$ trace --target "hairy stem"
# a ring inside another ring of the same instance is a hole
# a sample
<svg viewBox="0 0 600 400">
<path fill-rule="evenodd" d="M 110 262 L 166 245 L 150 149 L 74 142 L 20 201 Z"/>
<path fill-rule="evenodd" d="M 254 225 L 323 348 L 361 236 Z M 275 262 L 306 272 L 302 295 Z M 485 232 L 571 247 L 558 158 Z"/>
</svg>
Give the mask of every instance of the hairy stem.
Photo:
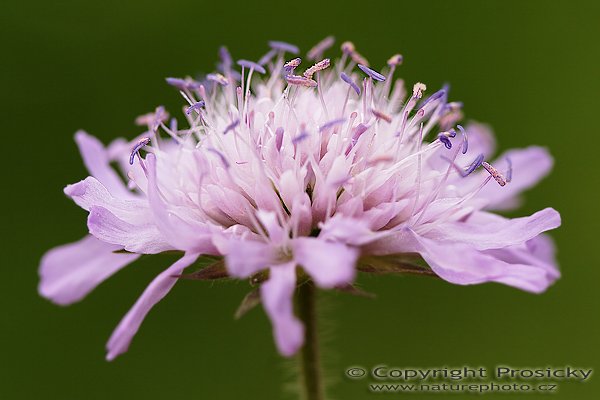
<svg viewBox="0 0 600 400">
<path fill-rule="evenodd" d="M 318 334 L 316 304 L 317 290 L 312 282 L 308 281 L 299 287 L 298 292 L 298 313 L 305 326 L 305 343 L 299 355 L 300 369 L 300 385 L 303 389 L 303 400 L 325 400 L 322 372 L 320 361 L 320 356 Z"/>
</svg>

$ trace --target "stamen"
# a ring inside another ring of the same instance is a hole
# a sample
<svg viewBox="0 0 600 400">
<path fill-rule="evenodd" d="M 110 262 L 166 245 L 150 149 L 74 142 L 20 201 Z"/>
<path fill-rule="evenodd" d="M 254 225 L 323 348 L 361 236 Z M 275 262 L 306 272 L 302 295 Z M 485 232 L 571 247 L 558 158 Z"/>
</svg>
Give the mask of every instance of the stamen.
<svg viewBox="0 0 600 400">
<path fill-rule="evenodd" d="M 221 74 L 217 73 L 211 73 L 206 76 L 207 80 L 215 82 L 220 85 L 224 86 L 228 86 L 229 82 L 227 78 Z"/>
<path fill-rule="evenodd" d="M 302 86 L 309 87 L 315 87 L 317 86 L 317 82 L 311 79 L 309 79 L 303 76 L 292 75 L 288 75 L 284 77 L 289 84 Z"/>
<path fill-rule="evenodd" d="M 469 166 L 465 169 L 460 168 L 458 165 L 448 158 L 444 156 L 442 156 L 442 158 L 450 162 L 456 170 L 463 178 L 469 175 L 481 165 L 484 159 L 484 155 L 483 154 L 479 154 Z"/>
<path fill-rule="evenodd" d="M 272 49 L 280 51 L 288 52 L 294 54 L 299 54 L 299 48 L 296 46 L 285 42 L 279 41 L 269 41 L 269 45 Z"/>
<path fill-rule="evenodd" d="M 290 73 L 301 64 L 301 58 L 295 58 L 285 63 L 283 67 L 284 67 L 284 70 Z"/>
<path fill-rule="evenodd" d="M 468 150 L 468 138 L 466 130 L 460 125 L 457 125 L 457 126 L 461 133 L 463 138 L 462 154 L 466 154 L 466 153 Z"/>
<path fill-rule="evenodd" d="M 180 90 L 193 90 L 198 89 L 198 88 L 201 84 L 191 79 L 184 79 L 178 78 L 168 77 L 164 79 L 168 82 L 166 83 Z"/>
<path fill-rule="evenodd" d="M 266 73 L 266 70 L 260 65 L 254 62 L 247 60 L 242 59 L 237 61 L 237 64 L 243 67 L 248 69 L 253 70 L 259 73 L 264 74 Z"/>
<path fill-rule="evenodd" d="M 327 58 L 315 64 L 306 70 L 303 75 L 305 77 L 308 79 L 312 79 L 314 73 L 321 71 L 329 67 L 331 63 L 330 64 L 330 59 Z"/>
<path fill-rule="evenodd" d="M 430 96 L 424 100 L 420 106 L 420 109 L 423 109 L 427 104 L 436 100 L 437 100 L 445 95 L 446 95 L 446 91 L 443 89 L 434 93 Z"/>
<path fill-rule="evenodd" d="M 135 156 L 138 155 L 139 157 L 139 153 L 140 149 L 147 145 L 150 141 L 150 138 L 146 137 L 142 137 L 138 142 L 133 148 L 130 155 L 129 162 L 130 165 L 133 165 Z"/>
<path fill-rule="evenodd" d="M 227 70 L 232 67 L 233 61 L 231 55 L 228 50 L 227 47 L 223 46 L 219 48 L 219 56 L 221 59 L 224 69 Z"/>
<path fill-rule="evenodd" d="M 507 182 L 506 178 L 497 170 L 492 166 L 488 163 L 484 161 L 482 164 L 483 168 L 491 175 L 500 186 L 505 186 Z"/>
<path fill-rule="evenodd" d="M 342 43 L 341 48 L 342 52 L 345 54 L 350 56 L 353 62 L 357 63 L 355 64 L 360 64 L 368 66 L 369 64 L 368 60 L 367 60 L 360 54 L 355 50 L 355 45 L 351 42 L 347 41 L 347 42 Z"/>
<path fill-rule="evenodd" d="M 307 56 L 310 60 L 315 60 L 321 58 L 323 53 L 332 46 L 335 42 L 335 38 L 332 36 L 328 36 L 308 51 Z"/>
<path fill-rule="evenodd" d="M 385 76 L 377 72 L 362 64 L 358 64 L 359 69 L 373 79 L 381 82 L 386 80 Z"/>
<path fill-rule="evenodd" d="M 197 102 L 196 102 L 188 107 L 186 111 L 186 115 L 190 115 L 193 111 L 196 111 L 197 114 L 200 114 L 200 108 L 204 107 L 205 106 L 205 102 L 201 100 Z"/>
<path fill-rule="evenodd" d="M 353 134 L 349 145 L 345 152 L 346 157 L 354 147 L 363 133 L 367 131 L 369 127 L 361 123 L 360 123 L 354 128 L 354 132 Z"/>
<path fill-rule="evenodd" d="M 361 91 L 359 86 L 346 74 L 343 71 L 340 75 L 340 78 L 345 82 L 359 95 L 360 95 Z"/>
<path fill-rule="evenodd" d="M 390 123 L 392 122 L 392 117 L 384 113 L 374 109 L 372 109 L 372 113 L 374 114 L 376 118 L 381 119 L 382 119 L 387 122 Z"/>
<path fill-rule="evenodd" d="M 402 64 L 403 60 L 403 56 L 401 54 L 397 54 L 393 56 L 387 61 L 387 65 L 391 67 L 394 66 L 394 67 Z"/>
<path fill-rule="evenodd" d="M 508 166 L 506 174 L 506 181 L 507 183 L 511 181 L 512 179 L 512 160 L 508 157 L 506 157 L 506 159 Z"/>
<path fill-rule="evenodd" d="M 206 150 L 218 156 L 221 162 L 226 169 L 230 169 L 230 165 L 225 156 L 223 153 L 211 147 L 207 147 Z"/>
<path fill-rule="evenodd" d="M 232 122 L 228 125 L 226 127 L 223 133 L 226 134 L 230 131 L 234 129 L 239 125 L 240 121 L 241 120 L 237 119 L 236 120 Z"/>
<path fill-rule="evenodd" d="M 304 129 L 301 133 L 292 139 L 292 143 L 295 144 L 296 144 L 308 138 L 309 136 L 308 131 L 307 133 Z"/>
<path fill-rule="evenodd" d="M 422 83 L 418 82 L 413 87 L 413 98 L 419 99 L 422 98 L 423 92 L 424 91 L 426 90 L 426 85 Z"/>
<path fill-rule="evenodd" d="M 324 124 L 319 127 L 319 132 L 322 132 L 327 129 L 337 125 L 342 124 L 345 122 L 346 122 L 346 118 L 340 118 L 328 122 Z"/>
<path fill-rule="evenodd" d="M 449 132 L 440 132 L 438 135 L 438 139 L 444 144 L 447 149 L 451 149 L 452 148 L 452 144 L 447 133 Z"/>
<path fill-rule="evenodd" d="M 258 64 L 263 65 L 264 65 L 271 61 L 276 54 L 276 51 L 272 49 L 259 59 Z"/>
</svg>

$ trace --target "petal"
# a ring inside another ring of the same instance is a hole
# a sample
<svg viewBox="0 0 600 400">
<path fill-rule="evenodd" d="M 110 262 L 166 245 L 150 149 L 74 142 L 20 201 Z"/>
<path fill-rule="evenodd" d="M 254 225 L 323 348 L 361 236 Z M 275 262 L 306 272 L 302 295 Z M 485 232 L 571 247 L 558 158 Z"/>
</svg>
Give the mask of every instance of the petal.
<svg viewBox="0 0 600 400">
<path fill-rule="evenodd" d="M 156 155 L 152 154 L 148 154 L 146 158 L 148 173 L 148 200 L 156 225 L 165 238 L 173 247 L 184 250 L 198 253 L 209 254 L 219 254 L 212 242 L 212 236 L 215 230 L 211 226 L 186 218 L 181 217 L 165 203 L 161 197 L 157 179 Z"/>
<path fill-rule="evenodd" d="M 262 302 L 265 310 L 271 320 L 273 327 L 273 333 L 278 351 L 285 356 L 292 356 L 302 346 L 304 339 L 304 328 L 302 324 L 293 314 L 293 298 L 296 282 L 295 263 L 289 263 L 270 268 L 270 279 L 262 284 L 260 288 Z"/>
<path fill-rule="evenodd" d="M 179 275 L 187 267 L 194 263 L 199 256 L 197 253 L 192 254 L 186 253 L 182 258 L 177 261 L 171 266 L 158 275 L 149 285 L 133 306 L 121 321 L 111 336 L 107 344 L 107 360 L 112 361 L 119 355 L 127 351 L 131 341 L 137 332 L 143 320 L 152 307 L 162 299 L 171 289 L 178 280 L 174 276 Z"/>
<path fill-rule="evenodd" d="M 78 146 L 83 159 L 84 163 L 90 174 L 100 181 L 112 193 L 116 196 L 123 198 L 131 198 L 135 195 L 127 189 L 124 183 L 114 169 L 110 165 L 111 160 L 106 149 L 100 141 L 96 138 L 83 131 L 78 131 L 75 135 L 75 140 Z"/>
<path fill-rule="evenodd" d="M 488 282 L 500 282 L 527 291 L 538 293 L 547 289 L 556 279 L 556 275 L 549 273 L 545 268 L 529 263 L 522 262 L 512 263 L 497 257 L 492 253 L 478 250 L 468 245 L 460 243 L 448 244 L 442 244 L 437 241 L 419 236 L 412 231 L 407 230 L 404 242 L 409 246 L 413 246 L 413 251 L 419 252 L 425 260 L 437 275 L 452 283 L 464 285 Z"/>
<path fill-rule="evenodd" d="M 147 220 L 151 218 L 151 214 L 148 203 L 145 199 L 137 198 L 133 198 L 124 199 L 113 196 L 105 186 L 94 177 L 88 177 L 82 181 L 65 187 L 64 192 L 67 196 L 71 197 L 75 203 L 84 209 L 89 211 L 92 206 L 100 206 L 109 210 L 120 218 L 126 221 L 133 222 L 141 220 Z"/>
<path fill-rule="evenodd" d="M 494 249 L 521 244 L 536 237 L 542 232 L 560 227 L 561 221 L 560 214 L 552 208 L 546 208 L 528 217 L 509 219 L 496 215 L 484 212 L 476 212 L 465 222 L 451 222 L 440 224 L 426 233 L 426 237 L 445 242 L 459 242 L 468 244 L 479 250 Z"/>
<path fill-rule="evenodd" d="M 260 241 L 249 239 L 229 238 L 225 238 L 221 236 L 215 236 L 213 239 L 220 253 L 225 254 L 225 261 L 228 272 L 233 276 L 240 278 L 245 278 L 265 269 L 270 265 L 276 263 L 276 254 L 274 248 L 270 245 Z"/>
<path fill-rule="evenodd" d="M 38 290 L 41 295 L 60 305 L 66 305 L 80 300 L 84 297 L 98 285 L 113 274 L 139 257 L 137 254 L 129 254 L 115 253 L 121 246 L 105 243 L 91 236 L 86 236 L 80 241 L 60 246 L 50 250 L 42 258 L 39 271 L 40 279 Z"/>
<path fill-rule="evenodd" d="M 319 238 L 313 238 L 305 237 L 293 239 L 292 244 L 294 260 L 303 267 L 316 283 L 319 287 L 330 288 L 351 283 L 354 279 L 356 272 L 355 266 L 359 255 L 358 249 L 346 245 L 338 242 L 329 242 Z"/>
<path fill-rule="evenodd" d="M 137 253 L 150 254 L 155 254 L 170 250 L 175 250 L 173 246 L 166 242 L 163 236 L 158 229 L 153 223 L 147 223 L 142 220 L 134 224 L 129 223 L 119 218 L 105 208 L 98 206 L 92 206 L 90 212 L 87 223 L 90 233 L 97 238 L 105 242 L 118 245 L 128 251 Z"/>
</svg>

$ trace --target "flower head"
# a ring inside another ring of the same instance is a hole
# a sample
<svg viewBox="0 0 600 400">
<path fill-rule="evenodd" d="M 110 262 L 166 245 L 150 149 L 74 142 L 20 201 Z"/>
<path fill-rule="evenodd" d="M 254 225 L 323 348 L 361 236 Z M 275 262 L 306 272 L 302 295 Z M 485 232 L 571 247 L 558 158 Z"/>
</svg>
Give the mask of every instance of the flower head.
<svg viewBox="0 0 600 400">
<path fill-rule="evenodd" d="M 428 95 L 426 85 L 417 82 L 407 95 L 401 80 L 394 81 L 394 70 L 403 62 L 400 55 L 393 56 L 382 71 L 372 69 L 350 41 L 343 44 L 341 60 L 322 59 L 302 69 L 296 46 L 281 42 L 270 42 L 271 51 L 259 62 L 240 60 L 234 64 L 227 50 L 222 48 L 220 69 L 202 81 L 169 77 L 168 82 L 178 89 L 187 103 L 183 114 L 189 126 L 180 129 L 162 107 L 137 119 L 148 130 L 130 142 L 120 139 L 106 147 L 84 132 L 77 132 L 76 140 L 91 176 L 65 188 L 65 193 L 89 213 L 87 223 L 90 234 L 81 241 L 51 250 L 42 258 L 40 293 L 61 305 L 79 300 L 103 280 L 141 255 L 177 250 L 185 255 L 155 278 L 116 329 L 108 343 L 108 360 L 125 351 L 149 309 L 167 294 L 184 270 L 202 256 L 224 257 L 227 276 L 238 278 L 259 277 L 261 301 L 273 324 L 276 346 L 283 355 L 293 355 L 303 343 L 303 326 L 293 313 L 292 298 L 296 286 L 309 279 L 322 288 L 342 288 L 352 284 L 358 270 L 376 271 L 407 255 L 419 254 L 427 263 L 431 273 L 455 284 L 499 282 L 532 292 L 541 292 L 559 277 L 551 240 L 540 233 L 560 226 L 560 215 L 550 207 L 527 217 L 508 219 L 491 212 L 517 206 L 519 194 L 547 174 L 553 162 L 546 150 L 540 147 L 512 150 L 492 161 L 495 143 L 488 128 L 482 124 L 456 125 L 462 116 L 460 103 L 450 102 L 447 87 Z M 321 57 L 333 41 L 329 38 L 311 50 L 310 58 Z M 123 182 L 110 163 L 117 162 L 127 180 Z"/>
</svg>

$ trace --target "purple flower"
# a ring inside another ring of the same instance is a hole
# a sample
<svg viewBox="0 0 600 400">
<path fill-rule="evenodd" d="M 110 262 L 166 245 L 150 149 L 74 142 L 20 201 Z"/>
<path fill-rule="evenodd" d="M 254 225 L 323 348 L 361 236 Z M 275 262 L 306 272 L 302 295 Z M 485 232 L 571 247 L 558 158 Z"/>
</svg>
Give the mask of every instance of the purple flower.
<svg viewBox="0 0 600 400">
<path fill-rule="evenodd" d="M 65 188 L 64 193 L 88 213 L 89 235 L 77 242 L 52 249 L 41 259 L 39 292 L 62 306 L 79 300 L 110 276 L 142 255 L 178 250 L 183 256 L 154 279 L 115 330 L 107 345 L 109 361 L 125 351 L 149 310 L 167 294 L 185 270 L 201 256 L 223 257 L 230 278 L 257 278 L 263 306 L 272 322 L 276 345 L 282 355 L 292 356 L 303 344 L 304 328 L 293 312 L 292 299 L 296 287 L 309 279 L 323 289 L 341 288 L 351 285 L 365 258 L 380 257 L 383 263 L 407 253 L 418 253 L 436 275 L 454 284 L 502 283 L 532 292 L 542 292 L 559 277 L 551 239 L 542 233 L 560 226 L 560 215 L 550 207 L 526 217 L 508 219 L 492 212 L 517 207 L 521 193 L 541 180 L 552 168 L 552 158 L 543 147 L 512 150 L 493 160 L 494 138 L 486 126 L 472 122 L 464 128 L 455 125 L 461 115 L 456 103 L 447 103 L 447 90 L 432 96 L 416 109 L 427 86 L 417 82 L 408 101 L 403 100 L 405 90 L 364 80 L 363 90 L 356 90 L 351 71 L 356 59 L 329 69 L 329 59 L 309 69 L 309 77 L 285 74 L 283 63 L 270 63 L 270 77 L 252 81 L 245 91 L 232 85 L 209 85 L 184 95 L 187 101 L 202 105 L 203 113 L 184 115 L 191 126 L 184 129 L 163 125 L 168 116 L 162 108 L 137 120 L 149 129 L 130 141 L 118 139 L 106 147 L 87 133 L 77 132 L 75 138 L 90 176 Z M 358 96 L 349 96 L 348 84 L 354 85 Z M 346 42 L 345 55 L 358 53 Z M 319 70 L 319 82 L 309 78 Z M 121 175 L 110 166 L 115 162 L 121 170 Z"/>
</svg>

